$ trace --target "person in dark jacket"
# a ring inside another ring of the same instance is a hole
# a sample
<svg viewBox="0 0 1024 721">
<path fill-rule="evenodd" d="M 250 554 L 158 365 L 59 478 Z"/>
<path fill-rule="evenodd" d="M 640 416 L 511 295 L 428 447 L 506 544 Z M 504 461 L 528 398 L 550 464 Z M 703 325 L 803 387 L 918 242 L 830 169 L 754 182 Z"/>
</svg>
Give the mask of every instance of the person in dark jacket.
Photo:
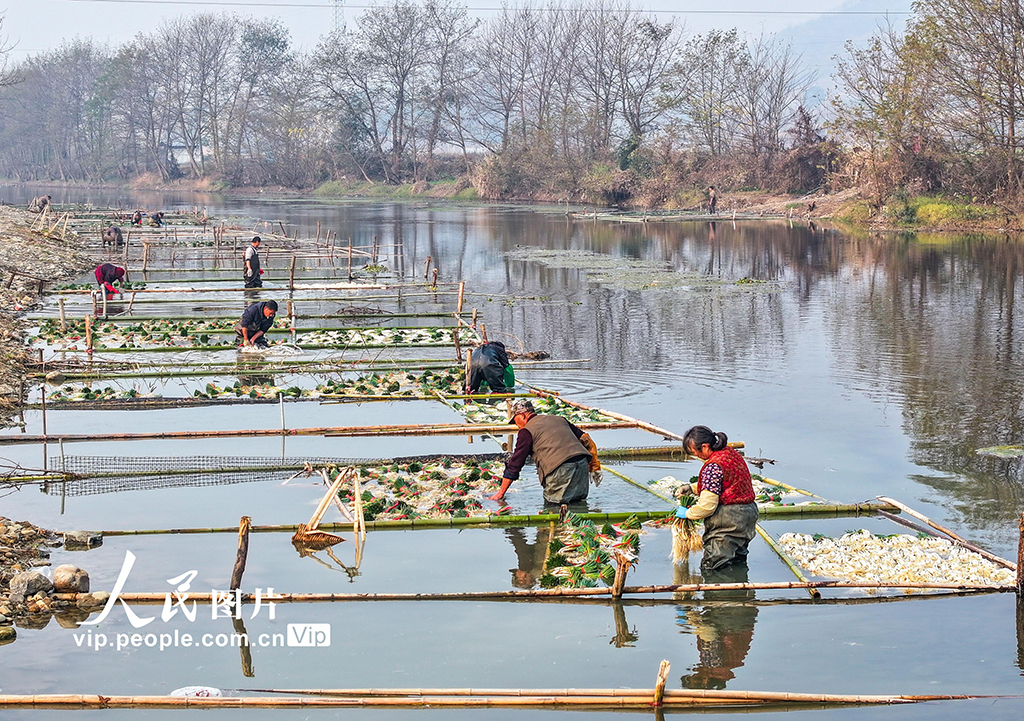
<svg viewBox="0 0 1024 721">
<path fill-rule="evenodd" d="M 124 268 L 115 266 L 110 263 L 104 263 L 96 267 L 94 274 L 98 284 L 107 293 L 108 297 L 120 291 L 114 289 L 113 284 L 117 283 L 119 287 L 123 285 L 126 273 Z"/>
<path fill-rule="evenodd" d="M 266 334 L 273 325 L 278 307 L 277 301 L 269 300 L 253 303 L 247 307 L 235 328 L 237 338 L 241 347 L 253 345 L 260 348 L 269 347 L 266 338 Z"/>
<path fill-rule="evenodd" d="M 514 450 L 504 469 L 501 487 L 489 500 L 501 501 L 512 482 L 517 479 L 528 456 L 533 456 L 546 504 L 565 504 L 585 500 L 588 494 L 591 477 L 599 484 L 600 464 L 597 458 L 597 448 L 590 436 L 561 416 L 536 413 L 533 404 L 528 399 L 518 399 L 511 407 L 512 420 L 519 429 Z"/>
<path fill-rule="evenodd" d="M 503 343 L 495 341 L 486 343 L 471 351 L 466 389 L 467 394 L 476 394 L 480 389 L 484 382 L 491 393 L 505 393 L 511 391 L 511 386 L 507 381 L 511 378 L 511 385 L 514 385 L 514 376 L 511 372 L 511 366 Z"/>
<path fill-rule="evenodd" d="M 249 247 L 246 248 L 243 259 L 243 279 L 245 288 L 257 288 L 262 287 L 262 283 L 261 276 L 263 272 L 260 265 L 260 260 L 258 252 L 262 239 L 258 236 L 254 236 Z"/>
</svg>

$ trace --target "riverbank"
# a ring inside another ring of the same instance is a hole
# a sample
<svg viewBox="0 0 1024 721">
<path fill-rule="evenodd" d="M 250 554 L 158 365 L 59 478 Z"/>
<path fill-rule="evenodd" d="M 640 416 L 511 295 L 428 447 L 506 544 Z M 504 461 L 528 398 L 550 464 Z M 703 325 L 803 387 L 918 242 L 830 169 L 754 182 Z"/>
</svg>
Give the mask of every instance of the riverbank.
<svg viewBox="0 0 1024 721">
<path fill-rule="evenodd" d="M 717 212 L 722 215 L 735 213 L 778 215 L 807 220 L 836 222 L 853 230 L 881 232 L 950 232 L 1024 233 L 1024 212 L 999 204 L 966 201 L 942 196 L 895 196 L 879 206 L 866 188 L 852 188 L 833 193 L 781 194 L 755 190 L 735 191 L 720 188 Z M 535 205 L 539 203 L 564 205 L 567 212 L 586 212 L 605 209 L 642 213 L 653 219 L 661 215 L 678 216 L 681 212 L 702 210 L 704 206 L 703 193 L 695 190 L 657 208 L 627 202 L 614 207 L 577 199 L 570 204 L 565 197 L 507 198 L 485 198 L 466 176 L 453 180 L 392 185 L 351 180 L 328 181 L 315 188 L 299 190 L 280 186 L 256 187 L 248 186 L 232 187 L 221 181 L 207 179 L 187 179 L 165 182 L 154 176 L 147 176 L 125 183 L 9 183 L 42 191 L 57 188 L 80 188 L 134 191 L 208 194 L 241 198 L 282 198 L 336 200 L 413 201 L 429 199 L 468 202 Z"/>
<path fill-rule="evenodd" d="M 11 206 L 0 206 L 0 317 L 0 417 L 8 421 L 18 411 L 25 391 L 23 381 L 30 350 L 25 343 L 24 334 L 25 326 L 20 317 L 23 312 L 35 306 L 38 301 L 41 282 L 50 283 L 80 274 L 93 266 L 95 261 L 84 252 L 84 239 L 70 231 L 62 239 L 59 228 L 50 233 L 50 226 L 38 231 L 32 227 L 40 221 L 39 215 Z"/>
</svg>

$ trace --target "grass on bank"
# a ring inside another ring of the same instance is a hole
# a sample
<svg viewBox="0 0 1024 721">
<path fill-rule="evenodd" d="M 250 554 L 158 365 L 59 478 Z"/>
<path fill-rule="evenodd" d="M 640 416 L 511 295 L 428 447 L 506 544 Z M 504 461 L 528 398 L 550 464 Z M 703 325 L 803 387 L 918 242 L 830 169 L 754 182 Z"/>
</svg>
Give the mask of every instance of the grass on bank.
<svg viewBox="0 0 1024 721">
<path fill-rule="evenodd" d="M 994 230 L 1019 227 L 1021 218 L 994 205 L 965 201 L 960 199 L 937 195 L 905 197 L 895 194 L 879 209 L 869 200 L 858 199 L 845 205 L 836 214 L 835 219 L 855 226 L 884 225 L 911 229 L 924 228 L 943 230 L 984 229 Z"/>
</svg>

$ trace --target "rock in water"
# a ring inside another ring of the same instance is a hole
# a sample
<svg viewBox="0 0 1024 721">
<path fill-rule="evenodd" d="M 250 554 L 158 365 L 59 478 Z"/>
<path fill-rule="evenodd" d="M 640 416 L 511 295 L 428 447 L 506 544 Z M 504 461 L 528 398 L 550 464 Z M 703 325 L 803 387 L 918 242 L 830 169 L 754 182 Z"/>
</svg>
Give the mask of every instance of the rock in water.
<svg viewBox="0 0 1024 721">
<path fill-rule="evenodd" d="M 37 572 L 23 572 L 17 574 L 12 577 L 9 585 L 10 595 L 10 599 L 15 602 L 23 602 L 26 596 L 31 596 L 39 592 L 48 593 L 53 589 L 53 583 L 45 576 Z"/>
<path fill-rule="evenodd" d="M 8 644 L 16 640 L 17 636 L 16 630 L 11 626 L 0 626 L 0 645 Z"/>
<path fill-rule="evenodd" d="M 55 568 L 53 572 L 53 587 L 57 592 L 66 593 L 88 593 L 90 589 L 90 581 L 89 574 L 82 569 L 72 564 L 64 564 Z"/>
<path fill-rule="evenodd" d="M 87 548 L 102 545 L 102 534 L 85 531 L 68 531 L 63 534 L 65 546 L 66 550 L 73 550 L 81 548 Z"/>
</svg>

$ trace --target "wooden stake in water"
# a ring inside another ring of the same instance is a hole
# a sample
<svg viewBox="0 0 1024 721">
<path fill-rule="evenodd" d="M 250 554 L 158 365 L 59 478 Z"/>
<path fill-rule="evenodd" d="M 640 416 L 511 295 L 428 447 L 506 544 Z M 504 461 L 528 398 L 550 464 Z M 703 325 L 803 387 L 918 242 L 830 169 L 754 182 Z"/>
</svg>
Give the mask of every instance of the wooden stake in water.
<svg viewBox="0 0 1024 721">
<path fill-rule="evenodd" d="M 145 273 L 148 265 L 149 245 L 148 243 L 143 243 L 142 268 L 142 272 Z"/>
<path fill-rule="evenodd" d="M 65 298 L 61 297 L 58 299 L 60 326 L 62 332 L 66 332 Z"/>
<path fill-rule="evenodd" d="M 438 278 L 438 269 L 435 267 L 432 272 L 432 279 L 431 284 L 436 290 Z"/>
<path fill-rule="evenodd" d="M 91 293 L 92 304 L 93 316 L 97 315 L 98 311 L 98 302 L 96 296 L 96 292 L 94 289 Z"/>
<path fill-rule="evenodd" d="M 425 261 L 424 278 L 425 282 L 429 276 L 430 267 L 432 262 L 432 257 L 428 255 Z"/>
<path fill-rule="evenodd" d="M 102 316 L 105 320 L 108 316 L 108 310 L 107 312 L 108 304 L 108 293 L 104 290 L 103 294 L 102 309 Z"/>
<path fill-rule="evenodd" d="M 246 564 L 249 541 L 249 534 L 251 526 L 251 517 L 242 515 L 239 526 L 238 544 L 235 563 L 232 571 L 229 589 L 236 590 L 240 588 Z"/>
<path fill-rule="evenodd" d="M 461 314 L 463 306 L 465 285 L 465 281 L 460 281 L 459 285 L 457 305 L 456 314 Z"/>
<path fill-rule="evenodd" d="M 477 323 L 477 315 L 478 311 L 475 307 L 472 312 L 471 323 L 471 328 L 475 330 Z"/>
<path fill-rule="evenodd" d="M 488 343 L 488 340 L 486 331 L 486 327 L 484 323 L 481 323 L 480 326 L 481 335 L 484 343 Z"/>
<path fill-rule="evenodd" d="M 656 683 L 654 691 L 653 706 L 657 708 L 662 706 L 664 697 L 665 688 L 670 667 L 670 662 L 667 660 L 663 660 L 660 665 L 659 671 L 656 678 Z"/>
<path fill-rule="evenodd" d="M 92 327 L 92 316 L 87 315 L 85 319 L 85 329 L 87 350 L 90 354 L 93 350 Z"/>
<path fill-rule="evenodd" d="M 45 439 L 47 432 L 46 407 L 46 388 L 44 383 L 41 387 L 41 406 L 42 428 L 42 434 Z M 44 455 L 44 463 L 45 461 L 45 453 Z"/>
<path fill-rule="evenodd" d="M 351 281 L 352 279 L 352 261 L 353 253 L 352 240 L 353 239 L 349 238 L 348 251 L 348 280 Z"/>
<path fill-rule="evenodd" d="M 296 261 L 296 257 L 293 255 L 291 258 L 289 270 L 289 290 L 294 292 L 294 278 Z"/>
<path fill-rule="evenodd" d="M 321 222 L 317 220 L 317 233 L 315 243 L 318 247 L 321 231 Z"/>
<path fill-rule="evenodd" d="M 1017 592 L 1019 600 L 1024 600 L 1024 513 L 1022 513 L 1019 523 L 1019 529 L 1020 533 L 1019 538 L 1016 583 Z"/>
<path fill-rule="evenodd" d="M 453 342 L 455 346 L 456 355 L 456 359 L 457 363 L 462 364 L 462 356 L 460 342 L 458 332 L 458 328 L 452 328 L 452 334 Z"/>
<path fill-rule="evenodd" d="M 375 266 L 377 264 L 378 248 L 378 239 L 377 235 L 372 235 L 372 262 Z"/>
</svg>

